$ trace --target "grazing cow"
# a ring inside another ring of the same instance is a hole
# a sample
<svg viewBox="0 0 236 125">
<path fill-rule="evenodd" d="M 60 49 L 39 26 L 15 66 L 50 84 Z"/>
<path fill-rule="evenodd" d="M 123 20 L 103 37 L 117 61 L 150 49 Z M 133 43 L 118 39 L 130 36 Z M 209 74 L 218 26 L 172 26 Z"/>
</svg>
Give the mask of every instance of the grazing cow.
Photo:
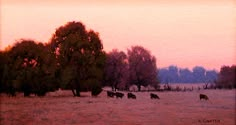
<svg viewBox="0 0 236 125">
<path fill-rule="evenodd" d="M 119 92 L 117 92 L 115 93 L 116 97 L 117 98 L 123 98 L 124 94 Z"/>
<path fill-rule="evenodd" d="M 109 97 L 113 97 L 117 94 L 111 91 L 107 91 L 107 96 Z"/>
<path fill-rule="evenodd" d="M 151 93 L 150 95 L 151 99 L 160 99 L 158 95 Z"/>
<path fill-rule="evenodd" d="M 130 99 L 136 99 L 136 96 L 132 93 L 128 93 L 127 95 L 128 99 L 132 98 Z"/>
<path fill-rule="evenodd" d="M 208 96 L 204 94 L 200 94 L 199 96 L 201 101 L 201 99 L 209 100 Z"/>
</svg>

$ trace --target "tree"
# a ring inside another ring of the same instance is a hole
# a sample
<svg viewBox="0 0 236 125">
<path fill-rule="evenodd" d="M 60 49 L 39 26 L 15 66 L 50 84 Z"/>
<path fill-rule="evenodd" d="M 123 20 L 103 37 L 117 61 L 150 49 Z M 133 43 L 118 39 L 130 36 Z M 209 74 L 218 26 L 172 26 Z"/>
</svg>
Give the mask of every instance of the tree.
<svg viewBox="0 0 236 125">
<path fill-rule="evenodd" d="M 122 51 L 118 51 L 116 48 L 109 53 L 107 55 L 104 78 L 105 85 L 111 86 L 112 88 L 112 90 L 116 91 L 117 88 L 118 90 L 118 86 L 123 86 L 123 88 L 127 88 L 127 84 L 128 68 L 128 62 L 127 55 Z"/>
<path fill-rule="evenodd" d="M 84 25 L 80 22 L 69 22 L 63 26 L 59 27 L 53 35 L 51 40 L 51 44 L 52 50 L 55 54 L 57 59 L 59 76 L 62 82 L 61 86 L 67 88 L 71 89 L 75 97 L 76 96 L 80 96 L 80 90 L 91 90 L 93 86 L 101 87 L 101 82 L 103 78 L 103 72 L 105 61 L 105 53 L 103 50 L 103 46 L 98 34 L 92 30 L 88 31 L 86 30 Z"/>
<path fill-rule="evenodd" d="M 55 82 L 54 83 L 55 78 L 53 65 L 56 64 L 52 61 L 55 60 L 52 55 L 46 47 L 46 46 L 41 43 L 37 43 L 32 40 L 24 40 L 22 39 L 15 44 L 9 52 L 9 59 L 6 72 L 7 75 L 6 80 L 6 84 L 10 87 L 19 91 L 23 91 L 24 92 L 24 96 L 28 96 L 32 93 L 34 93 L 39 96 L 43 96 L 47 93 L 46 92 L 54 90 L 56 86 L 57 86 Z"/>
<path fill-rule="evenodd" d="M 151 55 L 149 51 L 144 48 L 140 46 L 134 46 L 130 48 L 132 49 L 128 49 L 128 53 L 129 71 L 130 75 L 129 76 L 129 82 L 133 84 L 137 85 L 139 92 L 141 90 L 141 86 L 153 85 L 156 89 L 158 87 L 157 70 L 156 65 L 156 61 L 155 57 Z"/>
<path fill-rule="evenodd" d="M 215 80 L 216 82 L 217 78 L 217 72 L 214 70 L 210 70 L 206 71 L 206 81 L 212 83 L 214 83 Z"/>
<path fill-rule="evenodd" d="M 8 55 L 9 51 L 0 51 L 0 92 L 5 92 L 13 96 L 15 95 L 15 90 L 12 85 L 7 83 L 8 82 L 7 80 L 9 76 L 8 74 L 9 70 L 10 72 L 8 63 L 9 61 L 9 57 Z"/>
<path fill-rule="evenodd" d="M 197 66 L 193 68 L 193 77 L 194 77 L 196 81 L 194 82 L 199 83 L 205 83 L 206 81 L 205 75 L 206 71 L 203 67 L 199 66 Z"/>
<path fill-rule="evenodd" d="M 218 88 L 236 88 L 236 65 L 231 65 L 233 66 L 225 66 L 221 67 L 220 72 L 218 76 L 217 83 L 216 83 Z"/>
<path fill-rule="evenodd" d="M 217 72 L 214 70 L 205 70 L 203 67 L 197 66 L 193 68 L 193 71 L 192 71 L 187 68 L 179 68 L 175 66 L 170 66 L 167 68 L 162 68 L 157 71 L 159 71 L 158 76 L 160 80 L 161 83 L 202 83 L 206 82 L 208 83 L 212 83 L 216 80 L 217 76 Z"/>
<path fill-rule="evenodd" d="M 194 78 L 192 72 L 187 68 L 183 69 L 180 69 L 179 72 L 180 76 L 179 74 L 180 80 L 180 82 L 185 83 L 193 83 L 194 82 Z"/>
<path fill-rule="evenodd" d="M 178 83 L 179 81 L 178 68 L 179 67 L 175 66 L 172 65 L 168 67 L 169 73 L 168 79 L 169 81 L 167 82 L 174 83 Z"/>
<path fill-rule="evenodd" d="M 159 78 L 162 83 L 178 83 L 180 78 L 179 77 L 179 70 L 177 66 L 172 65 L 167 68 L 163 68 L 158 70 L 159 71 L 158 76 L 159 74 Z"/>
<path fill-rule="evenodd" d="M 168 76 L 169 77 L 168 71 L 169 72 L 167 68 L 160 68 L 159 70 L 158 68 L 158 72 L 157 76 L 158 74 L 158 79 L 159 79 L 161 83 L 168 83 L 169 82 L 168 78 L 169 80 Z"/>
</svg>

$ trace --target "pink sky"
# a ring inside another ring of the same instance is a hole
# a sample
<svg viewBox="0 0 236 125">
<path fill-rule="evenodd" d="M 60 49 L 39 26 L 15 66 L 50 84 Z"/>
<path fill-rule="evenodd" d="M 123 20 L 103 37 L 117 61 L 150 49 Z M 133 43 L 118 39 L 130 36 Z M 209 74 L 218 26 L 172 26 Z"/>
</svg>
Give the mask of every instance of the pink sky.
<svg viewBox="0 0 236 125">
<path fill-rule="evenodd" d="M 37 0 L 32 1 L 28 0 L 1 0 L 1 22 L 0 49 L 3 49 L 9 45 L 11 45 L 17 40 L 23 38 L 28 38 L 43 42 L 48 42 L 52 35 L 58 27 L 69 21 L 80 21 L 84 23 L 88 29 L 93 29 L 99 33 L 106 51 L 110 51 L 114 48 L 125 51 L 132 45 L 140 45 L 150 50 L 153 55 L 157 58 L 157 65 L 159 68 L 168 66 L 172 64 L 184 68 L 191 68 L 197 65 L 203 66 L 208 69 L 215 69 L 219 70 L 222 65 L 229 65 L 236 64 L 236 28 L 235 24 L 236 20 L 235 15 L 236 10 L 234 0 L 219 1 L 221 0 L 211 1 L 200 0 L 201 2 L 194 0 L 190 1 L 180 0 L 170 0 L 166 2 L 154 1 L 145 2 L 145 0 L 131 0 L 127 2 L 124 0 L 115 1 L 103 0 L 99 2 L 95 0 L 84 1 L 62 0 L 57 1 Z"/>
</svg>

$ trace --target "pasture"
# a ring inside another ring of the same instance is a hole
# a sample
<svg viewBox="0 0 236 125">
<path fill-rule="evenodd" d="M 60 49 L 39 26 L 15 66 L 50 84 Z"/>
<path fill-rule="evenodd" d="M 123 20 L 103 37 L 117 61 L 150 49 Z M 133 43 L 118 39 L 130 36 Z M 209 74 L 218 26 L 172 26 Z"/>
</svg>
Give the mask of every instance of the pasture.
<svg viewBox="0 0 236 125">
<path fill-rule="evenodd" d="M 127 92 L 121 92 L 125 94 L 123 98 L 115 98 L 107 97 L 106 91 L 104 91 L 97 97 L 91 97 L 89 92 L 81 93 L 81 97 L 73 97 L 71 91 L 65 91 L 50 93 L 45 97 L 32 97 L 26 98 L 19 94 L 15 97 L 8 97 L 4 95 L 1 95 L 0 106 L 0 125 L 20 124 L 29 125 L 35 124 L 42 125 L 62 125 L 66 124 L 79 125 L 134 125 L 181 125 L 185 124 L 198 125 L 235 125 L 235 117 L 236 113 L 235 104 L 235 90 L 201 90 L 199 91 L 195 90 L 191 92 L 151 92 L 157 94 L 160 98 L 160 100 L 150 99 L 150 92 L 132 92 L 138 98 L 134 99 L 127 99 Z M 199 95 L 201 93 L 206 94 L 209 98 L 209 100 L 200 100 Z"/>
</svg>

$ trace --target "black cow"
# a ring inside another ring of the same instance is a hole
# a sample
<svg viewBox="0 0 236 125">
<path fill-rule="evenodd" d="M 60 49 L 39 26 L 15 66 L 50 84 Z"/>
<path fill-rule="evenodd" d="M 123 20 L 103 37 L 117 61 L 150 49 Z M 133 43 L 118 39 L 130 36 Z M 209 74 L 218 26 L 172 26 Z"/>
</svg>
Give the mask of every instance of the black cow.
<svg viewBox="0 0 236 125">
<path fill-rule="evenodd" d="M 136 96 L 132 93 L 128 93 L 127 95 L 128 99 L 132 98 L 130 99 L 136 99 Z"/>
<path fill-rule="evenodd" d="M 116 97 L 117 98 L 123 98 L 124 94 L 119 92 L 117 92 L 115 93 Z"/>
<path fill-rule="evenodd" d="M 160 99 L 158 95 L 151 93 L 150 94 L 150 98 L 153 99 Z"/>
<path fill-rule="evenodd" d="M 113 97 L 117 94 L 111 91 L 107 91 L 107 96 L 109 97 Z"/>
<path fill-rule="evenodd" d="M 208 96 L 204 94 L 200 94 L 199 96 L 201 101 L 201 99 L 209 100 Z"/>
</svg>

